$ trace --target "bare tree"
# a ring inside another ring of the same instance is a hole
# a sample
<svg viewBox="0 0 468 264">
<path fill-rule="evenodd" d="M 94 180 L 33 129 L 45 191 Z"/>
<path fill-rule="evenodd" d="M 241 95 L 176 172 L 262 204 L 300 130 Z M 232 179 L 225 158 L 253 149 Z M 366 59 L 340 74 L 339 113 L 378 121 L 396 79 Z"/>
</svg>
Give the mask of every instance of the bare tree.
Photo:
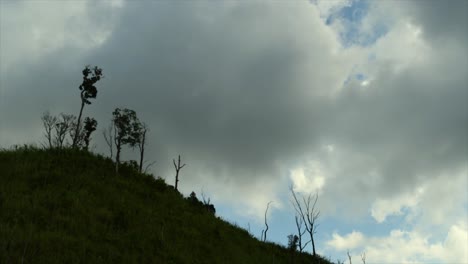
<svg viewBox="0 0 468 264">
<path fill-rule="evenodd" d="M 295 221 L 297 229 L 298 235 L 297 234 L 298 240 L 298 247 L 300 252 L 302 252 L 307 245 L 312 241 L 310 240 L 303 244 L 303 237 L 306 232 L 306 230 L 302 223 L 304 223 L 301 217 L 296 213 L 295 217 Z"/>
<path fill-rule="evenodd" d="M 366 264 L 366 252 L 364 251 L 361 255 L 361 257 L 363 264 Z"/>
<path fill-rule="evenodd" d="M 202 199 L 202 201 L 201 201 L 204 207 L 210 212 L 214 214 L 216 213 L 216 210 L 213 204 L 211 204 L 211 201 L 209 197 L 206 197 L 206 196 L 202 189 L 201 193 Z"/>
<path fill-rule="evenodd" d="M 145 169 L 144 169 L 143 173 L 147 173 L 148 169 L 157 162 L 155 161 L 152 162 L 146 165 Z"/>
<path fill-rule="evenodd" d="M 203 190 L 201 191 L 202 201 L 205 206 L 208 205 L 212 204 L 209 202 L 211 202 L 209 197 L 206 197 L 206 196 Z"/>
<path fill-rule="evenodd" d="M 103 136 L 107 145 L 109 147 L 110 155 L 111 160 L 113 157 L 113 144 L 115 132 L 114 125 L 112 124 L 110 124 L 107 129 L 104 129 L 103 132 Z"/>
<path fill-rule="evenodd" d="M 269 206 L 272 202 L 271 200 L 269 203 L 268 201 L 267 207 L 265 211 L 264 220 L 266 228 L 263 230 L 262 231 L 261 240 L 265 242 L 267 237 L 267 232 L 269 228 L 267 221 L 267 214 L 269 207 Z"/>
<path fill-rule="evenodd" d="M 173 161 L 174 167 L 176 171 L 175 180 L 175 187 L 174 187 L 176 191 L 178 190 L 179 174 L 179 172 L 186 164 L 181 165 L 181 159 L 179 154 L 178 157 L 178 161 L 177 165 L 176 162 L 173 158 Z"/>
<path fill-rule="evenodd" d="M 315 244 L 314 239 L 314 235 L 318 226 L 317 221 L 320 214 L 320 211 L 316 209 L 316 205 L 318 198 L 318 192 L 312 197 L 311 193 L 306 197 L 302 196 L 302 201 L 299 201 L 295 192 L 292 186 L 290 188 L 293 199 L 293 205 L 297 216 L 302 219 L 305 226 L 305 230 L 309 233 L 310 239 L 312 246 L 312 252 L 315 257 L 316 255 Z"/>
<path fill-rule="evenodd" d="M 55 116 L 49 115 L 51 114 L 47 111 L 46 113 L 45 111 L 41 117 L 45 131 L 44 137 L 45 136 L 46 138 L 48 143 L 48 147 L 51 148 L 53 147 L 53 136 L 52 132 L 57 122 L 57 118 Z"/>
<path fill-rule="evenodd" d="M 351 256 L 349 252 L 349 251 L 348 249 L 347 253 L 349 260 L 349 264 L 352 264 L 352 261 Z"/>
<path fill-rule="evenodd" d="M 97 95 L 97 89 L 95 86 L 96 82 L 102 78 L 102 69 L 96 66 L 91 69 L 88 65 L 82 70 L 83 77 L 83 81 L 79 88 L 80 90 L 81 106 L 76 125 L 72 145 L 73 148 L 77 147 L 78 141 L 81 135 L 81 120 L 83 111 L 85 104 L 91 104 L 91 100 L 90 102 L 89 99 L 94 99 Z"/>
<path fill-rule="evenodd" d="M 54 142 L 55 146 L 59 148 L 63 148 L 65 142 L 66 136 L 70 133 L 76 118 L 74 115 L 61 113 L 57 122 L 55 125 L 55 135 Z"/>
</svg>

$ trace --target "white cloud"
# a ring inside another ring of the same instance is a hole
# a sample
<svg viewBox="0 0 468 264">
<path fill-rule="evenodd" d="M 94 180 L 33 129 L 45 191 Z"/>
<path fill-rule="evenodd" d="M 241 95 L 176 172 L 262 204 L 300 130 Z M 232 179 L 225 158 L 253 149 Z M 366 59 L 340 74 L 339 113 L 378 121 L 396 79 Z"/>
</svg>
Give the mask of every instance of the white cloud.
<svg viewBox="0 0 468 264">
<path fill-rule="evenodd" d="M 458 224 L 451 226 L 448 234 L 446 239 L 444 243 L 445 250 L 443 254 L 443 258 L 446 263 L 468 263 L 468 232 L 466 219 Z"/>
<path fill-rule="evenodd" d="M 421 196 L 424 192 L 424 188 L 418 188 L 415 192 L 411 194 L 401 194 L 396 197 L 389 199 L 377 199 L 373 204 L 371 210 L 371 215 L 376 221 L 380 223 L 384 221 L 388 216 L 393 215 L 402 215 L 402 208 L 411 208 L 417 206 L 419 202 Z"/>
<path fill-rule="evenodd" d="M 85 55 L 89 51 L 104 43 L 112 32 L 117 13 L 123 5 L 119 4 L 120 1 L 104 1 L 100 3 L 92 3 L 92 1 L 50 1 L 0 1 L 0 15 L 1 19 L 0 28 L 0 52 L 2 59 L 1 69 L 6 71 L 16 64 L 32 63 L 37 60 L 43 59 L 48 55 L 58 52 L 62 49 L 73 49 L 73 54 L 66 54 L 70 56 Z M 99 10 L 104 12 L 99 14 L 100 18 L 96 19 L 93 13 Z"/>
<path fill-rule="evenodd" d="M 405 231 L 397 229 L 391 231 L 388 236 L 382 236 L 368 237 L 359 232 L 354 231 L 344 236 L 334 233 L 332 237 L 326 244 L 330 249 L 340 252 L 344 257 L 349 249 L 354 261 L 360 261 L 360 256 L 364 251 L 366 254 L 366 263 L 439 263 L 441 262 L 449 264 L 456 263 L 468 263 L 468 258 L 466 249 L 468 248 L 468 231 L 465 227 L 458 225 L 452 225 L 446 236 L 445 242 L 430 242 L 430 236 L 421 234 L 414 231 Z"/>
<path fill-rule="evenodd" d="M 341 236 L 337 233 L 336 232 L 332 234 L 332 239 L 326 242 L 327 245 L 335 249 L 340 251 L 347 250 L 351 250 L 357 248 L 362 247 L 364 242 L 364 235 L 360 232 L 359 232 L 354 231 L 344 236 Z"/>
<path fill-rule="evenodd" d="M 320 163 L 316 161 L 311 161 L 303 167 L 301 167 L 290 171 L 290 176 L 294 189 L 299 192 L 310 193 L 320 192 L 320 191 L 324 186 L 326 182 L 326 177 L 324 173 L 323 169 Z"/>
</svg>

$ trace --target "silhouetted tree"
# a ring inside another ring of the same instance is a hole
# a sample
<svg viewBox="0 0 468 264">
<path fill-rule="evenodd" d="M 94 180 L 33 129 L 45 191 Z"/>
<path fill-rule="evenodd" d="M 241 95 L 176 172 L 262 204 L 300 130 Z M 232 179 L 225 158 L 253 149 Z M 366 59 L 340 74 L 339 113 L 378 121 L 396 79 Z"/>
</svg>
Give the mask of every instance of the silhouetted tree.
<svg viewBox="0 0 468 264">
<path fill-rule="evenodd" d="M 72 144 L 72 147 L 77 147 L 78 141 L 81 134 L 80 132 L 81 130 L 80 125 L 81 127 L 81 121 L 83 109 L 86 104 L 91 104 L 90 99 L 96 98 L 97 94 L 97 89 L 95 85 L 102 77 L 102 69 L 96 66 L 91 69 L 90 66 L 86 66 L 82 71 L 83 77 L 83 81 L 79 88 L 80 90 L 81 106 L 80 110 L 76 124 L 75 131 Z"/>
<path fill-rule="evenodd" d="M 303 244 L 303 242 L 302 238 L 306 231 L 305 227 L 303 227 L 303 221 L 301 217 L 296 213 L 295 217 L 295 221 L 298 234 L 298 247 L 300 252 L 302 252 L 307 245 L 307 244 L 311 242 L 310 240 Z"/>
<path fill-rule="evenodd" d="M 316 253 L 314 239 L 314 235 L 318 226 L 316 222 L 321 212 L 315 209 L 318 198 L 318 194 L 317 192 L 313 199 L 310 193 L 307 198 L 302 195 L 302 204 L 298 199 L 296 194 L 292 186 L 290 188 L 293 199 L 293 205 L 295 209 L 296 213 L 302 220 L 305 225 L 305 229 L 310 236 L 310 240 L 312 244 L 312 251 L 314 256 L 316 256 Z"/>
<path fill-rule="evenodd" d="M 173 164 L 176 171 L 175 180 L 175 187 L 174 187 L 176 191 L 178 190 L 179 174 L 179 172 L 186 164 L 181 165 L 181 159 L 179 154 L 178 156 L 178 161 L 177 165 L 176 162 L 173 158 Z"/>
<path fill-rule="evenodd" d="M 195 206 L 200 207 L 198 208 L 206 210 L 214 215 L 216 212 L 216 210 L 213 204 L 210 203 L 210 198 L 206 199 L 202 191 L 202 196 L 203 200 L 201 201 L 197 198 L 196 194 L 193 190 L 187 199 L 187 200 Z"/>
<path fill-rule="evenodd" d="M 116 173 L 118 173 L 118 169 L 120 162 L 120 156 L 123 145 L 127 144 L 134 145 L 136 140 L 134 136 L 136 134 L 134 133 L 135 123 L 139 122 L 136 115 L 135 111 L 128 109 L 122 109 L 116 108 L 113 113 L 113 117 L 112 122 L 113 123 L 115 132 L 114 137 L 114 143 L 116 147 Z"/>
<path fill-rule="evenodd" d="M 113 157 L 113 151 L 114 139 L 116 132 L 114 128 L 114 125 L 111 123 L 108 127 L 108 128 L 103 130 L 103 136 L 107 145 L 109 147 L 110 155 L 111 160 Z"/>
<path fill-rule="evenodd" d="M 288 249 L 290 249 L 292 251 L 296 251 L 298 246 L 299 237 L 296 235 L 291 234 L 289 235 L 288 236 Z"/>
<path fill-rule="evenodd" d="M 134 139 L 133 143 L 132 141 L 132 146 L 133 148 L 137 147 L 139 151 L 140 156 L 139 171 L 141 174 L 143 171 L 144 155 L 145 151 L 146 141 L 146 134 L 148 130 L 148 128 L 146 124 L 141 122 L 138 119 L 133 125 L 133 129 L 132 136 Z"/>
<path fill-rule="evenodd" d="M 93 118 L 86 117 L 85 121 L 84 122 L 84 148 L 87 150 L 89 148 L 89 144 L 91 139 L 91 135 L 96 129 L 97 125 L 97 121 Z"/>
<path fill-rule="evenodd" d="M 133 172 L 137 172 L 138 170 L 138 164 L 136 160 L 127 160 L 129 161 L 125 161 L 121 163 L 122 167 L 123 168 L 127 167 L 126 168 L 131 170 Z"/>
<path fill-rule="evenodd" d="M 195 192 L 193 191 L 192 191 L 189 197 L 189 200 L 194 203 L 198 203 L 199 201 L 197 197 Z"/>
<path fill-rule="evenodd" d="M 87 150 L 89 146 L 91 135 L 96 129 L 97 125 L 97 121 L 93 118 L 89 117 L 86 117 L 79 126 L 79 130 L 78 131 L 74 128 L 78 127 L 76 123 L 79 122 L 75 119 L 74 119 L 72 127 L 74 129 L 71 129 L 70 134 L 71 138 L 76 140 L 75 144 L 75 148 L 85 149 Z"/>
<path fill-rule="evenodd" d="M 265 242 L 267 238 L 267 232 L 269 228 L 269 227 L 267 223 L 267 214 L 269 207 L 269 206 L 272 202 L 271 200 L 267 205 L 267 207 L 265 211 L 264 221 L 265 223 L 266 228 L 263 230 L 262 231 L 262 235 L 261 240 Z"/>
<path fill-rule="evenodd" d="M 51 114 L 47 111 L 46 113 L 45 111 L 41 117 L 45 131 L 44 137 L 45 136 L 46 138 L 48 143 L 48 147 L 51 148 L 53 147 L 53 136 L 52 132 L 57 122 L 57 118 L 55 116 L 49 115 Z"/>
<path fill-rule="evenodd" d="M 207 199 L 206 197 L 203 191 L 202 190 L 201 196 L 202 194 L 202 201 L 205 208 L 210 212 L 214 214 L 216 213 L 216 210 L 213 204 L 212 205 L 209 196 Z"/>
<path fill-rule="evenodd" d="M 139 172 L 142 173 L 142 169 L 144 161 L 144 157 L 146 141 L 146 134 L 148 130 L 147 124 L 143 123 L 142 124 L 140 132 L 140 135 L 138 143 L 139 153 L 140 151 L 140 157 Z"/>
<path fill-rule="evenodd" d="M 70 134 L 72 128 L 76 118 L 74 115 L 61 113 L 55 125 L 55 137 L 54 142 L 55 146 L 59 148 L 63 148 L 64 146 L 65 140 L 67 135 Z"/>
</svg>

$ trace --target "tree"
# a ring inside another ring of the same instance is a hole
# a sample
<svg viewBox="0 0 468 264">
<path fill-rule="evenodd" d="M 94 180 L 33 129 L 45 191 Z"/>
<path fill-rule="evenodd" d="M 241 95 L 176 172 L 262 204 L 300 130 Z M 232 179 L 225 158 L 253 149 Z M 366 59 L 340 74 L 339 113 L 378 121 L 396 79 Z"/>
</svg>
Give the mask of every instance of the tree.
<svg viewBox="0 0 468 264">
<path fill-rule="evenodd" d="M 366 264 L 366 252 L 363 252 L 361 255 L 361 259 L 363 263 L 364 264 Z"/>
<path fill-rule="evenodd" d="M 310 240 L 303 244 L 303 235 L 305 234 L 306 230 L 303 226 L 303 221 L 301 217 L 296 213 L 295 216 L 295 221 L 297 229 L 298 235 L 297 234 L 298 240 L 298 247 L 300 252 L 303 252 L 304 248 L 311 242 Z"/>
<path fill-rule="evenodd" d="M 213 214 L 217 213 L 216 212 L 216 210 L 213 204 L 211 204 L 211 201 L 209 197 L 207 198 L 204 193 L 203 190 L 201 194 L 202 198 L 202 202 L 204 206 L 207 210 Z"/>
<path fill-rule="evenodd" d="M 84 123 L 84 147 L 87 151 L 88 150 L 92 132 L 93 132 L 96 130 L 97 126 L 97 121 L 93 118 L 86 117 Z"/>
<path fill-rule="evenodd" d="M 132 143 L 132 147 L 138 147 L 139 152 L 140 156 L 139 168 L 139 172 L 142 173 L 143 171 L 144 155 L 145 151 L 146 139 L 146 134 L 148 130 L 147 124 L 139 122 L 139 120 L 133 124 L 133 131 L 132 135 L 135 140 Z"/>
<path fill-rule="evenodd" d="M 74 115 L 61 113 L 55 125 L 55 135 L 54 142 L 55 146 L 59 148 L 63 148 L 65 142 L 66 136 L 70 133 L 76 118 Z"/>
<path fill-rule="evenodd" d="M 291 234 L 289 235 L 288 236 L 288 249 L 292 251 L 296 251 L 298 246 L 299 237 L 296 235 Z"/>
<path fill-rule="evenodd" d="M 47 111 L 46 113 L 45 111 L 41 117 L 45 131 L 44 137 L 45 136 L 46 138 L 48 143 L 48 147 L 51 148 L 53 147 L 53 137 L 52 132 L 57 122 L 57 118 L 55 116 L 49 115 L 51 114 Z"/>
<path fill-rule="evenodd" d="M 189 197 L 189 200 L 193 203 L 199 203 L 199 201 L 197 197 L 195 192 L 193 191 L 192 191 Z"/>
<path fill-rule="evenodd" d="M 291 185 L 290 189 L 293 199 L 292 203 L 297 215 L 302 221 L 305 225 L 305 229 L 310 236 L 310 240 L 312 245 L 312 251 L 314 256 L 316 256 L 315 244 L 314 239 L 314 235 L 318 226 L 316 222 L 321 212 L 315 208 L 318 198 L 318 193 L 315 194 L 313 198 L 310 193 L 307 197 L 302 196 L 302 204 L 299 200 L 292 186 Z"/>
<path fill-rule="evenodd" d="M 267 214 L 269 207 L 269 206 L 272 202 L 271 200 L 269 203 L 268 201 L 267 207 L 265 211 L 264 221 L 265 223 L 266 228 L 263 230 L 262 231 L 262 235 L 261 240 L 265 242 L 267 237 L 267 232 L 269 228 L 268 224 L 267 223 Z"/>
<path fill-rule="evenodd" d="M 178 190 L 179 174 L 179 172 L 186 164 L 181 165 L 181 159 L 179 154 L 178 157 L 178 161 L 177 165 L 176 162 L 173 158 L 173 161 L 174 167 L 176 171 L 175 180 L 175 187 L 174 187 L 176 191 Z"/>
<path fill-rule="evenodd" d="M 45 129 L 45 136 L 47 140 L 49 148 L 55 147 L 60 148 L 64 147 L 66 136 L 70 134 L 71 130 L 75 123 L 76 117 L 72 115 L 62 113 L 58 116 L 52 116 L 49 112 L 45 112 L 41 118 Z"/>
<path fill-rule="evenodd" d="M 113 157 L 113 144 L 115 133 L 114 125 L 111 123 L 108 127 L 108 128 L 103 130 L 103 136 L 107 145 L 109 147 L 110 155 L 111 160 Z"/>
<path fill-rule="evenodd" d="M 76 124 L 73 140 L 72 146 L 73 148 L 77 147 L 78 141 L 81 134 L 81 120 L 83 111 L 85 104 L 91 104 L 90 99 L 96 98 L 97 94 L 97 89 L 95 85 L 103 76 L 102 73 L 102 69 L 96 66 L 91 69 L 90 66 L 86 66 L 82 71 L 83 77 L 83 81 L 79 88 L 80 90 L 81 106 L 80 110 Z"/>
<path fill-rule="evenodd" d="M 136 126 L 135 123 L 139 123 L 135 111 L 128 109 L 124 109 L 116 108 L 113 113 L 113 117 L 112 121 L 114 128 L 114 142 L 116 149 L 116 173 L 118 173 L 118 167 L 119 169 L 121 151 L 123 145 L 127 144 L 134 145 L 136 140 L 135 136 L 135 132 L 134 130 Z"/>
<path fill-rule="evenodd" d="M 88 149 L 90 142 L 91 138 L 91 134 L 95 131 L 97 126 L 97 122 L 94 118 L 90 117 L 86 117 L 81 123 L 82 124 L 77 125 L 78 120 L 77 122 L 76 118 L 73 118 L 73 122 L 72 125 L 73 129 L 70 132 L 70 134 L 71 138 L 75 140 L 75 148 L 84 149 Z M 74 129 L 78 126 L 79 130 Z"/>
</svg>

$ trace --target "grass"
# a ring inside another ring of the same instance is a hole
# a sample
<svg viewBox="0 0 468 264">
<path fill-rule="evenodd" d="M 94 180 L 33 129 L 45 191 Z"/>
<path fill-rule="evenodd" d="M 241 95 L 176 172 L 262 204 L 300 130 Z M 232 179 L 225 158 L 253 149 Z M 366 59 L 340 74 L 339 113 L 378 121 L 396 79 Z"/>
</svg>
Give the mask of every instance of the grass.
<svg viewBox="0 0 468 264">
<path fill-rule="evenodd" d="M 294 252 L 276 244 L 260 242 L 245 230 L 222 220 L 198 204 L 192 202 L 167 185 L 162 179 L 155 179 L 152 175 L 138 173 L 131 168 L 123 166 L 119 175 L 115 174 L 113 160 L 88 152 L 69 149 L 53 149 L 45 150 L 26 146 L 9 150 L 0 150 L 0 263 L 256 263 L 331 263 L 323 258 Z"/>
</svg>

